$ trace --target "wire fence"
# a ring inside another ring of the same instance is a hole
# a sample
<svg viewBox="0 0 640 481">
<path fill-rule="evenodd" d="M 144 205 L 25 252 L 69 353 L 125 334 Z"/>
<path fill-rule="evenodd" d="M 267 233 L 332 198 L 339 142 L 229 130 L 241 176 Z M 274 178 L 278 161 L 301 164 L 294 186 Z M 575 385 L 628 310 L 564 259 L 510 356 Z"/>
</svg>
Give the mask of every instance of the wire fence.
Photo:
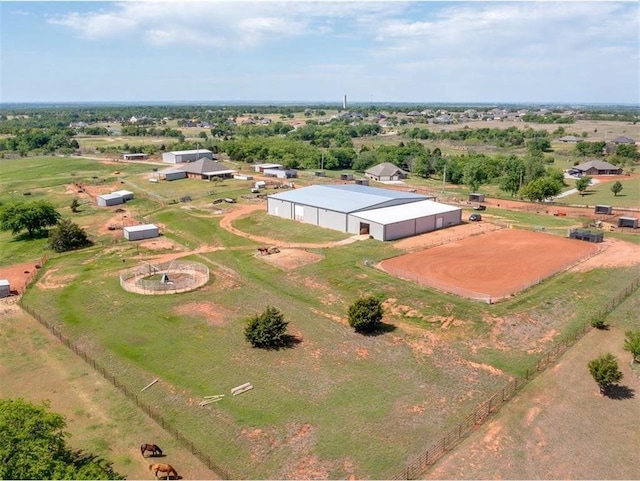
<svg viewBox="0 0 640 481">
<path fill-rule="evenodd" d="M 502 388 L 477 407 L 475 411 L 466 416 L 461 422 L 408 463 L 405 468 L 390 479 L 416 479 L 445 454 L 450 451 L 475 429 L 486 421 L 492 414 L 496 412 L 519 391 L 522 387 L 552 364 L 566 351 L 587 333 L 592 328 L 591 321 L 604 318 L 636 290 L 640 285 L 640 275 L 570 334 L 536 360 L 535 366 L 526 369 L 524 378 L 513 378 Z"/>
<path fill-rule="evenodd" d="M 194 290 L 208 282 L 210 274 L 207 266 L 197 262 L 181 260 L 174 260 L 154 265 L 146 263 L 125 271 L 119 275 L 121 287 L 126 291 L 151 295 L 158 294 L 172 294 L 186 292 Z"/>
<path fill-rule="evenodd" d="M 160 413 L 158 409 L 153 407 L 145 400 L 141 398 L 123 382 L 110 372 L 108 368 L 85 350 L 81 348 L 66 336 L 62 332 L 55 324 L 47 320 L 20 299 L 19 303 L 24 310 L 52 333 L 59 341 L 82 359 L 127 397 L 131 400 L 159 425 L 181 442 L 191 453 L 197 457 L 210 469 L 216 473 L 223 479 L 236 479 L 229 470 L 214 461 L 204 450 L 200 448 L 184 433 L 178 429 Z"/>
<path fill-rule="evenodd" d="M 524 378 L 513 378 L 503 387 L 479 405 L 456 426 L 435 442 L 427 447 L 424 452 L 408 463 L 403 470 L 389 479 L 416 479 L 446 453 L 450 451 L 478 426 L 482 424 L 508 401 L 526 384 L 553 363 L 570 347 L 585 335 L 592 327 L 592 321 L 604 318 L 636 290 L 640 285 L 640 275 L 585 321 L 574 331 L 537 359 L 535 366 L 526 369 Z M 160 426 L 176 438 L 194 455 L 223 479 L 238 479 L 229 469 L 218 464 L 183 432 L 178 429 L 155 408 L 142 399 L 123 382 L 110 372 L 108 368 L 62 333 L 55 323 L 49 321 L 21 300 L 17 301 L 24 310 L 46 328 L 63 344 L 77 355 L 132 401 Z M 44 256 L 41 265 L 47 260 Z"/>
</svg>

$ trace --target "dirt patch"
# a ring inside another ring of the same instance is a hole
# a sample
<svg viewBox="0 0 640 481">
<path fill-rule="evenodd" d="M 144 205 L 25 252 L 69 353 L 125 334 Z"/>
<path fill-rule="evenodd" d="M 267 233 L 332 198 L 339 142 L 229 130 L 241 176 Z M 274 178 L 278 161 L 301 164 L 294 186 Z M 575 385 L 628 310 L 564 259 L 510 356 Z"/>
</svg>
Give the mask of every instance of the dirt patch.
<svg viewBox="0 0 640 481">
<path fill-rule="evenodd" d="M 231 312 L 216 304 L 207 302 L 201 302 L 197 303 L 193 302 L 177 306 L 179 307 L 174 308 L 174 312 L 179 315 L 200 316 L 204 317 L 206 319 L 207 323 L 213 326 L 220 326 L 224 324 L 226 318 Z"/>
<path fill-rule="evenodd" d="M 38 260 L 28 262 L 9 266 L 0 267 L 0 279 L 9 280 L 10 288 L 13 294 L 23 294 L 26 285 L 36 274 L 39 268 L 35 266 L 40 265 Z"/>
<path fill-rule="evenodd" d="M 257 254 L 257 257 L 270 264 L 284 270 L 292 270 L 299 267 L 319 262 L 324 257 L 320 254 L 314 253 L 298 249 L 281 249 L 280 252 L 266 255 Z"/>
<path fill-rule="evenodd" d="M 598 248 L 593 244 L 548 234 L 512 229 L 503 229 L 424 250 L 383 261 L 378 267 L 387 272 L 444 291 L 465 297 L 491 302 L 508 297 L 526 288 L 531 286 L 597 252 Z"/>
<path fill-rule="evenodd" d="M 63 288 L 70 284 L 77 276 L 71 274 L 67 275 L 57 275 L 56 273 L 58 269 L 53 268 L 47 271 L 38 282 L 38 287 L 45 289 L 54 289 Z"/>
<path fill-rule="evenodd" d="M 635 244 L 617 239 L 610 238 L 598 245 L 599 252 L 595 255 L 572 267 L 569 271 L 574 272 L 583 272 L 597 268 L 606 267 L 622 267 L 640 265 L 640 245 Z"/>
<path fill-rule="evenodd" d="M 447 243 L 495 230 L 502 228 L 489 222 L 481 222 L 479 223 L 465 223 L 450 227 L 407 238 L 394 242 L 394 247 L 407 251 L 414 251 Z"/>
</svg>

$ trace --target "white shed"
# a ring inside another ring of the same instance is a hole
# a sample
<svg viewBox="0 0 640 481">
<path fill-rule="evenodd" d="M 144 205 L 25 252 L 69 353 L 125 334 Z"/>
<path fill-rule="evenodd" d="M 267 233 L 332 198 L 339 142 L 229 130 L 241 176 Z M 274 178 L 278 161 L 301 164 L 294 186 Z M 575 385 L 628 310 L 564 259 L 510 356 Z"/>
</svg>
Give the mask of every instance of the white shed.
<svg viewBox="0 0 640 481">
<path fill-rule="evenodd" d="M 145 225 L 128 226 L 123 228 L 124 234 L 124 238 L 131 241 L 135 240 L 139 240 L 157 237 L 159 236 L 159 229 L 156 225 L 152 224 L 143 224 Z"/>
<path fill-rule="evenodd" d="M 105 194 L 97 196 L 97 206 L 111 206 L 121 204 L 125 202 L 121 195 L 111 193 L 109 194 Z"/>
<path fill-rule="evenodd" d="M 112 194 L 119 195 L 123 198 L 123 201 L 133 200 L 134 196 L 133 192 L 132 192 L 125 190 L 118 190 L 120 191 L 116 191 L 112 192 Z"/>
<path fill-rule="evenodd" d="M 205 149 L 199 149 L 195 150 L 189 150 L 166 152 L 162 154 L 162 158 L 163 162 L 168 163 L 182 163 L 193 162 L 203 158 L 213 160 L 213 152 L 209 150 Z"/>
<path fill-rule="evenodd" d="M 10 294 L 10 283 L 8 280 L 4 279 L 0 279 L 0 298 L 8 297 Z"/>
</svg>

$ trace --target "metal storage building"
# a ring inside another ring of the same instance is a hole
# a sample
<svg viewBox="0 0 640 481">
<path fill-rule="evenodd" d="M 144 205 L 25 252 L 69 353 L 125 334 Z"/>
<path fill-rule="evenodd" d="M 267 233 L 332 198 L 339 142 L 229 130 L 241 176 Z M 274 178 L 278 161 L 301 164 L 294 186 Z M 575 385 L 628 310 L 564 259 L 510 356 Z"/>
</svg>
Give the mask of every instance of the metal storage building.
<svg viewBox="0 0 640 481">
<path fill-rule="evenodd" d="M 418 202 L 364 211 L 351 214 L 348 219 L 348 232 L 355 234 L 368 234 L 378 240 L 393 240 L 416 235 L 462 223 L 462 209 L 430 200 L 424 200 Z"/>
<path fill-rule="evenodd" d="M 134 197 L 134 193 L 126 190 L 118 190 L 120 191 L 115 191 L 110 194 L 119 195 L 120 195 L 124 201 L 132 200 Z"/>
<path fill-rule="evenodd" d="M 612 206 L 606 205 L 595 205 L 594 212 L 596 214 L 603 214 L 610 215 L 614 212 Z"/>
<path fill-rule="evenodd" d="M 196 150 L 189 150 L 166 152 L 162 154 L 162 158 L 163 162 L 170 163 L 183 163 L 196 161 L 202 158 L 213 160 L 213 154 L 211 151 L 204 149 L 200 149 Z"/>
<path fill-rule="evenodd" d="M 181 179 L 188 177 L 186 171 L 180 170 L 176 171 L 171 171 L 165 172 L 164 177 L 166 181 L 169 181 Z"/>
<path fill-rule="evenodd" d="M 352 184 L 343 185 L 315 185 L 267 196 L 267 210 L 269 214 L 353 234 L 368 234 L 379 240 L 392 240 L 417 234 L 460 223 L 462 209 L 435 202 L 425 195 Z"/>
<path fill-rule="evenodd" d="M 638 228 L 638 218 L 632 217 L 626 217 L 622 216 L 618 218 L 618 227 L 627 227 L 634 228 L 634 229 Z"/>
<path fill-rule="evenodd" d="M 8 297 L 10 294 L 10 283 L 8 280 L 4 279 L 0 279 L 0 298 Z"/>
<path fill-rule="evenodd" d="M 131 241 L 135 240 L 139 240 L 157 237 L 159 236 L 159 230 L 157 226 L 153 224 L 143 224 L 145 225 L 128 226 L 123 228 L 124 234 L 124 238 Z"/>
<path fill-rule="evenodd" d="M 111 206 L 121 204 L 125 202 L 121 195 L 111 193 L 109 194 L 105 194 L 97 196 L 97 206 Z"/>
</svg>

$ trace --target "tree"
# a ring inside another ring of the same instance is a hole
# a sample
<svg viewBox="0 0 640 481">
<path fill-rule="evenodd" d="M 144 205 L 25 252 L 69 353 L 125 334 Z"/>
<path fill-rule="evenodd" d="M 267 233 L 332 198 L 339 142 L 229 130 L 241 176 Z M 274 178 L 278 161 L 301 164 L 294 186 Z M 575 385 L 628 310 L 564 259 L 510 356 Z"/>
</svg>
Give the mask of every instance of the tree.
<svg viewBox="0 0 640 481">
<path fill-rule="evenodd" d="M 262 314 L 253 316 L 249 318 L 244 332 L 246 340 L 251 343 L 253 347 L 264 348 L 277 348 L 283 345 L 287 338 L 286 332 L 288 323 L 284 321 L 284 317 L 282 313 L 274 307 L 268 306 Z"/>
<path fill-rule="evenodd" d="M 547 199 L 554 197 L 560 193 L 562 186 L 557 180 L 547 177 L 543 177 L 535 180 L 526 185 L 521 191 L 521 194 L 525 197 L 533 201 L 541 202 Z"/>
<path fill-rule="evenodd" d="M 70 449 L 65 440 L 70 436 L 65 430 L 66 422 L 63 416 L 49 410 L 49 404 L 35 405 L 20 398 L 15 399 L 0 399 L 0 479 L 125 479 L 113 470 L 110 463 L 87 453 Z"/>
<path fill-rule="evenodd" d="M 380 300 L 374 296 L 369 296 L 356 300 L 348 309 L 348 321 L 350 326 L 354 328 L 356 332 L 362 333 L 375 331 L 379 326 L 384 312 Z"/>
<path fill-rule="evenodd" d="M 61 215 L 56 211 L 53 205 L 45 201 L 40 200 L 31 202 L 9 204 L 3 207 L 0 211 L 0 231 L 11 231 L 14 235 L 26 229 L 31 238 L 35 233 L 39 233 L 47 227 L 56 225 Z"/>
<path fill-rule="evenodd" d="M 615 194 L 613 195 L 616 196 L 623 190 L 623 187 L 620 181 L 616 181 L 611 187 L 611 191 Z"/>
<path fill-rule="evenodd" d="M 59 253 L 86 247 L 92 245 L 91 241 L 88 237 L 84 229 L 83 229 L 68 219 L 62 219 L 49 233 L 49 237 L 48 244 L 50 248 Z"/>
<path fill-rule="evenodd" d="M 71 210 L 75 213 L 78 212 L 78 207 L 79 209 L 80 204 L 79 200 L 76 198 L 74 198 L 71 203 L 70 206 Z"/>
<path fill-rule="evenodd" d="M 525 166 L 522 159 L 513 155 L 504 161 L 502 172 L 503 176 L 500 182 L 500 188 L 504 191 L 508 193 L 513 197 L 521 187 L 525 172 Z"/>
<path fill-rule="evenodd" d="M 619 369 L 617 360 L 610 352 L 588 362 L 588 367 L 590 372 L 599 387 L 601 394 L 606 394 L 610 387 L 618 383 L 623 377 L 622 373 Z"/>
<path fill-rule="evenodd" d="M 576 189 L 577 189 L 581 196 L 584 196 L 585 192 L 589 186 L 591 182 L 591 177 L 587 176 L 583 176 L 578 179 L 575 182 Z"/>
<path fill-rule="evenodd" d="M 636 331 L 627 331 L 625 334 L 626 336 L 624 344 L 624 350 L 628 351 L 632 354 L 633 358 L 633 362 L 640 362 L 640 330 Z"/>
</svg>

